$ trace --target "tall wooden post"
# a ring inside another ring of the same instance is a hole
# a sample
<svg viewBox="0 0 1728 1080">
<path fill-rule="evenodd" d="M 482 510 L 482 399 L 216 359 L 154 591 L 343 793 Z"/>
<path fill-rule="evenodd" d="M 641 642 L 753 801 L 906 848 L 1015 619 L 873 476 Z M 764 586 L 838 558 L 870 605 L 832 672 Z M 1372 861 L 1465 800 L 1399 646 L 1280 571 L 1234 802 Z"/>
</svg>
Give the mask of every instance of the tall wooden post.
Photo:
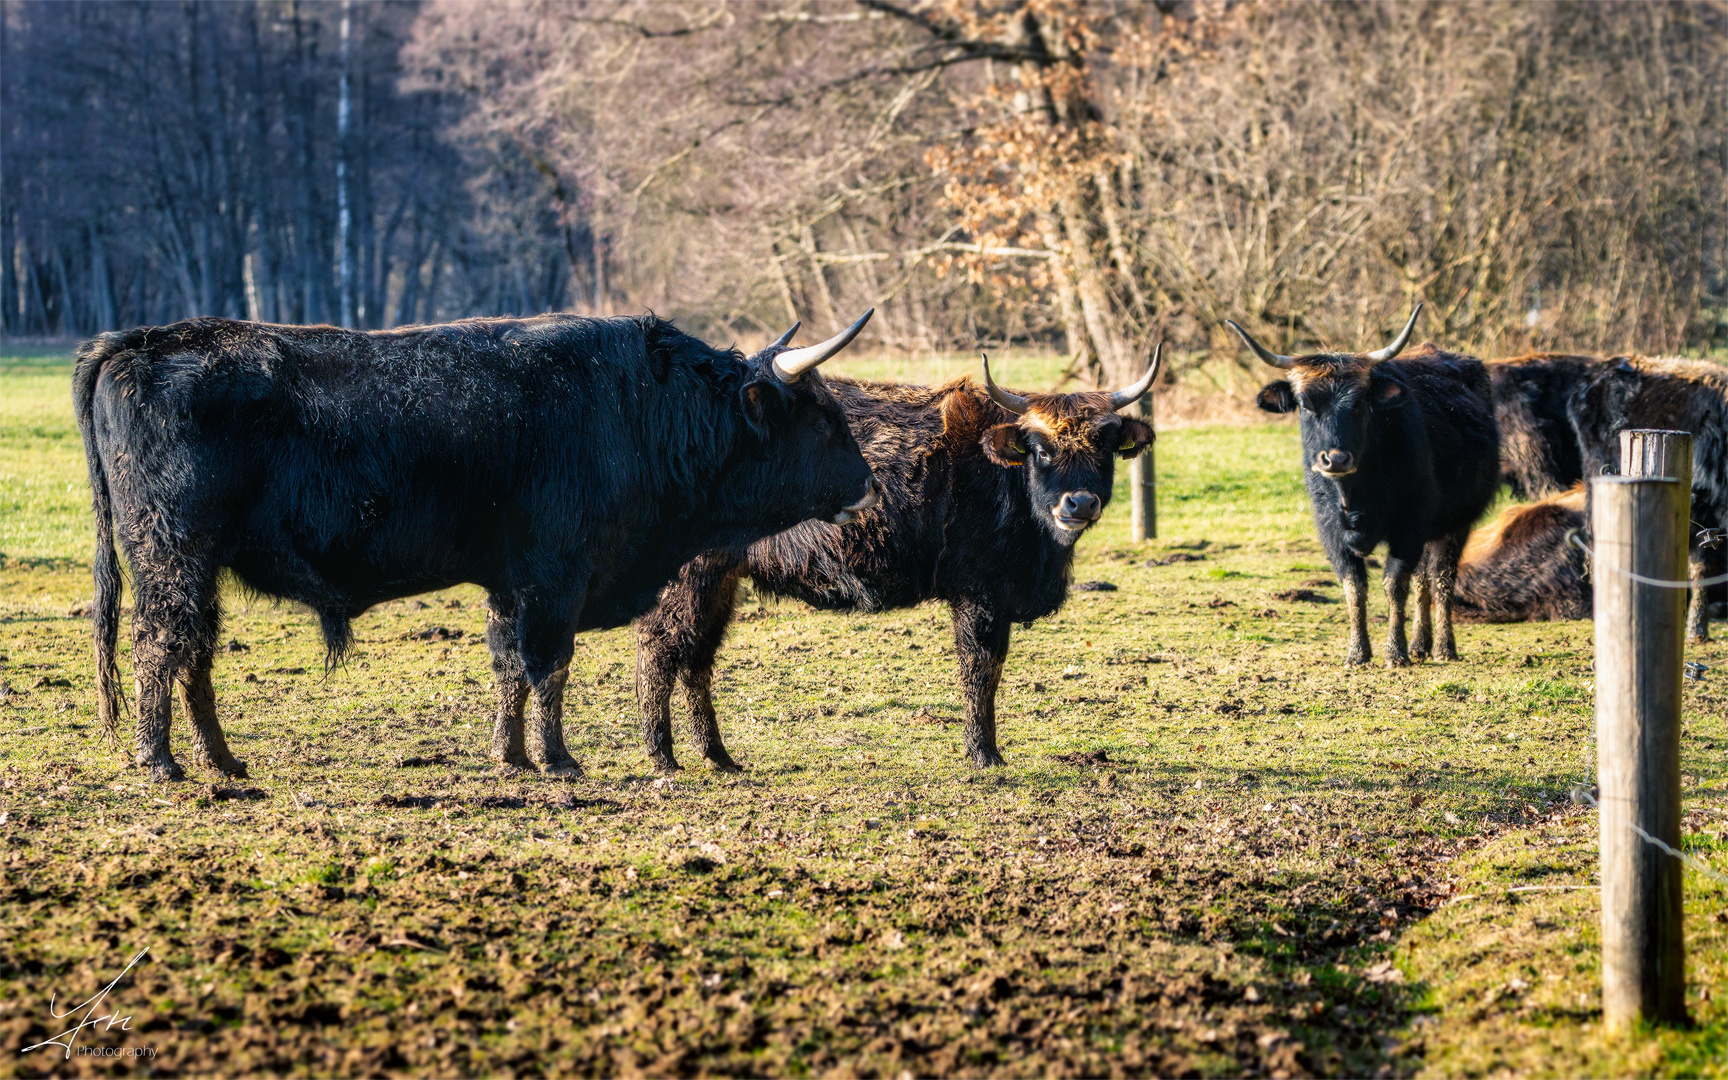
<svg viewBox="0 0 1728 1080">
<path fill-rule="evenodd" d="M 1592 479 L 1592 504 L 1595 670 L 1602 906 L 1602 966 L 1604 1019 L 1609 1031 L 1622 1030 L 1640 1021 L 1684 1022 L 1684 949 L 1682 929 L 1682 868 L 1675 858 L 1646 839 L 1644 833 L 1678 849 L 1680 842 L 1679 745 L 1685 590 L 1634 582 L 1625 571 L 1664 581 L 1683 579 L 1690 489 L 1677 479 L 1617 476 Z"/>
<path fill-rule="evenodd" d="M 1130 462 L 1131 520 L 1131 539 L 1137 541 L 1156 538 L 1157 531 L 1155 464 L 1155 443 L 1149 443 L 1143 451 Z M 1155 430 L 1152 394 L 1148 391 L 1136 405 L 1138 418 Z"/>
</svg>

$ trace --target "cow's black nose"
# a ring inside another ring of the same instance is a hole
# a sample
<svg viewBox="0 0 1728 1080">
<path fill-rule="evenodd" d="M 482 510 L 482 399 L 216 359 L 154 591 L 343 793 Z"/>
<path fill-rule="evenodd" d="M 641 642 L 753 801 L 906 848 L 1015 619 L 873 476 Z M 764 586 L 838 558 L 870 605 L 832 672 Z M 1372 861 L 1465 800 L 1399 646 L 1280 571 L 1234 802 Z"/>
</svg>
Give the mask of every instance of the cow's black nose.
<svg viewBox="0 0 1728 1080">
<path fill-rule="evenodd" d="M 1064 517 L 1094 522 L 1101 514 L 1100 498 L 1089 492 L 1082 491 L 1066 493 L 1063 497 L 1059 507 L 1059 514 Z"/>
</svg>

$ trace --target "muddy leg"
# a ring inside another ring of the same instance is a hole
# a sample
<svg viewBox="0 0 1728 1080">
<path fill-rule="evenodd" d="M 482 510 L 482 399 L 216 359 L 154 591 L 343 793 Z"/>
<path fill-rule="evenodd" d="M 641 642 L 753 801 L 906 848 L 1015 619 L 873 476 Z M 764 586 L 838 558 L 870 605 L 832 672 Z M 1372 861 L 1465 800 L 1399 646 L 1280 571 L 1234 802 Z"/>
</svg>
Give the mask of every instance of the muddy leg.
<svg viewBox="0 0 1728 1080">
<path fill-rule="evenodd" d="M 1393 556 L 1389 553 L 1385 563 L 1384 586 L 1389 606 L 1386 646 L 1387 652 L 1386 663 L 1388 667 L 1406 667 L 1410 663 L 1406 645 L 1406 611 L 1411 573 L 1411 562 Z"/>
<path fill-rule="evenodd" d="M 563 698 L 581 603 L 581 594 L 520 601 L 516 626 L 525 676 L 531 686 L 535 707 L 531 722 L 526 725 L 526 750 L 529 758 L 548 776 L 579 777 L 583 772 L 566 747 L 562 723 Z"/>
<path fill-rule="evenodd" d="M 1691 589 L 1686 618 L 1686 638 L 1689 643 L 1703 643 L 1709 641 L 1708 588 L 1697 586 L 1697 582 L 1708 576 L 1708 550 L 1694 544 L 1689 548 L 1688 559 L 1689 580 L 1694 583 Z"/>
<path fill-rule="evenodd" d="M 1430 572 L 1433 579 L 1433 604 L 1437 635 L 1435 655 L 1440 660 L 1453 661 L 1458 660 L 1452 617 L 1453 602 L 1460 558 L 1470 531 L 1465 529 L 1431 545 L 1432 550 L 1429 558 Z"/>
<path fill-rule="evenodd" d="M 175 554 L 160 556 L 153 551 L 133 559 L 135 598 L 133 657 L 137 683 L 139 709 L 135 761 L 155 781 L 179 780 L 185 773 L 171 755 L 169 743 L 173 687 L 182 677 L 195 680 L 199 657 L 213 656 L 216 623 L 219 619 L 214 574 L 198 557 Z M 223 758 L 212 757 L 219 767 L 223 761 L 238 766 L 227 753 L 214 713 L 214 698 L 211 692 L 198 736 L 200 750 L 219 746 Z M 208 666 L 204 667 L 203 680 L 208 686 Z"/>
<path fill-rule="evenodd" d="M 1426 557 L 1415 572 L 1416 590 L 1415 612 L 1416 626 L 1410 649 L 1411 660 L 1427 660 L 1432 652 L 1433 633 L 1432 594 L 1432 577 L 1429 563 Z"/>
<path fill-rule="evenodd" d="M 1372 648 L 1367 630 L 1366 597 L 1367 576 L 1365 561 L 1353 555 L 1345 556 L 1345 571 L 1339 575 L 1350 622 L 1350 635 L 1347 665 L 1365 665 L 1372 661 Z"/>
<path fill-rule="evenodd" d="M 529 690 L 515 630 L 515 601 L 507 597 L 488 595 L 487 638 L 497 694 L 497 704 L 490 758 L 502 765 L 520 768 L 531 768 L 532 764 L 526 753 L 524 741 L 524 710 Z"/>
<path fill-rule="evenodd" d="M 217 718 L 211 675 L 221 620 L 219 602 L 213 590 L 210 602 L 200 621 L 197 651 L 192 664 L 179 670 L 179 678 L 182 701 L 190 722 L 195 762 L 203 767 L 215 770 L 235 778 L 247 777 L 246 766 L 231 754 Z"/>
<path fill-rule="evenodd" d="M 673 750 L 670 709 L 673 687 L 681 675 L 691 716 L 692 743 L 714 769 L 727 772 L 741 771 L 723 746 L 709 693 L 712 662 L 731 618 L 741 566 L 725 556 L 705 555 L 691 561 L 662 593 L 655 607 L 637 622 L 636 687 L 644 739 L 655 769 L 668 773 L 679 768 Z"/>
<path fill-rule="evenodd" d="M 996 743 L 995 700 L 1010 640 L 1011 623 L 985 604 L 969 600 L 952 604 L 953 620 L 961 686 L 965 701 L 964 745 L 967 756 L 975 766 L 987 767 L 1007 764 Z"/>
</svg>

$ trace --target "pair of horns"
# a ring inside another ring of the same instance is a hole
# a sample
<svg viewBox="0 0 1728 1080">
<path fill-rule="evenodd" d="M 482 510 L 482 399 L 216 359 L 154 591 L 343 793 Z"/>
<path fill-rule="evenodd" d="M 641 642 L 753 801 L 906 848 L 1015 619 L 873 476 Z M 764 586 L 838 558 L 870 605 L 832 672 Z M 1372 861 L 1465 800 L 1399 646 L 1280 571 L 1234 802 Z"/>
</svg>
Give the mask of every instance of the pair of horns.
<svg viewBox="0 0 1728 1080">
<path fill-rule="evenodd" d="M 819 344 L 795 349 L 785 348 L 801 326 L 801 320 L 797 322 L 763 351 L 784 350 L 776 353 L 771 360 L 772 371 L 781 382 L 789 384 L 797 382 L 805 373 L 815 368 L 845 348 L 861 331 L 873 315 L 874 309 L 870 308 L 853 324 L 839 334 Z"/>
<path fill-rule="evenodd" d="M 1150 388 L 1160 366 L 1162 345 L 1161 341 L 1157 346 L 1148 371 L 1140 380 L 1122 390 L 1110 392 L 1111 410 L 1118 411 L 1140 399 Z M 994 402 L 1014 415 L 1024 415 L 1030 406 L 1029 399 L 1002 389 L 993 380 L 990 373 L 987 354 L 983 354 L 984 374 L 987 393 Z"/>
<path fill-rule="evenodd" d="M 1408 342 L 1424 304 L 1418 303 L 1403 330 L 1391 344 L 1382 349 L 1362 355 L 1371 363 L 1378 363 L 1392 359 L 1400 353 Z M 1287 369 L 1294 365 L 1297 358 L 1273 353 L 1258 343 L 1243 327 L 1231 320 L 1226 320 L 1227 325 L 1231 327 L 1260 359 L 1272 366 Z"/>
</svg>

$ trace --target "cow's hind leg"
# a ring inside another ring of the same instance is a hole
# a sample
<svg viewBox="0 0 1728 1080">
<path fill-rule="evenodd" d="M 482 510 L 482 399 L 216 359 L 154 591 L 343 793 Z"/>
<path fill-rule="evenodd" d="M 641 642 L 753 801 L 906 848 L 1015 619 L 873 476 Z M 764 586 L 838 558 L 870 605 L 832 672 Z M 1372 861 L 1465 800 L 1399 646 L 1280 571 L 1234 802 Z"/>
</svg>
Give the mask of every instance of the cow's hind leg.
<svg viewBox="0 0 1728 1080">
<path fill-rule="evenodd" d="M 204 559 L 197 556 L 148 552 L 133 557 L 135 605 L 133 658 L 138 695 L 136 764 L 158 782 L 183 779 L 184 771 L 171 754 L 169 740 L 174 685 L 183 678 L 195 679 L 200 656 L 213 655 L 216 630 L 211 613 L 216 611 L 216 574 Z M 226 757 L 211 693 L 203 720 L 214 733 L 214 741 L 206 730 L 200 734 L 202 748 L 220 747 Z"/>
<path fill-rule="evenodd" d="M 1693 585 L 1691 589 L 1686 618 L 1686 638 L 1689 643 L 1703 643 L 1709 641 L 1708 588 L 1695 584 L 1709 576 L 1710 549 L 1703 547 L 1694 540 L 1688 551 L 1688 576 Z"/>
<path fill-rule="evenodd" d="M 524 670 L 535 704 L 532 722 L 527 725 L 525 752 L 546 775 L 572 778 L 582 776 L 582 769 L 568 751 L 563 733 L 563 700 L 581 600 L 580 594 L 555 597 L 518 598 L 517 632 Z"/>
<path fill-rule="evenodd" d="M 215 648 L 221 626 L 221 615 L 218 595 L 213 589 L 209 601 L 201 615 L 196 642 L 196 652 L 191 664 L 179 671 L 180 693 L 189 721 L 196 764 L 221 772 L 231 777 L 242 778 L 247 775 L 246 766 L 231 754 L 217 718 L 212 677 Z"/>
<path fill-rule="evenodd" d="M 504 767 L 533 768 L 525 750 L 524 733 L 524 711 L 530 688 L 523 664 L 515 627 L 516 607 L 513 598 L 492 594 L 487 599 L 487 639 L 497 695 L 497 703 L 490 757 Z"/>
<path fill-rule="evenodd" d="M 705 555 L 691 561 L 663 591 L 655 607 L 637 622 L 636 689 L 644 739 L 653 766 L 663 773 L 679 769 L 673 748 L 670 702 L 675 683 L 682 677 L 691 720 L 692 743 L 714 769 L 725 772 L 741 771 L 723 746 L 710 694 L 711 667 L 732 615 L 741 567 L 733 560 L 720 555 Z"/>
<path fill-rule="evenodd" d="M 1427 569 L 1433 581 L 1433 605 L 1436 636 L 1434 655 L 1440 660 L 1453 661 L 1458 660 L 1453 623 L 1453 604 L 1461 556 L 1470 531 L 1466 528 L 1430 544 L 1427 559 Z"/>
<path fill-rule="evenodd" d="M 961 686 L 965 701 L 964 743 L 967 757 L 980 768 L 1007 764 L 997 747 L 995 707 L 996 697 L 1010 640 L 1011 623 L 991 607 L 973 600 L 953 604 L 953 620 Z"/>
</svg>

